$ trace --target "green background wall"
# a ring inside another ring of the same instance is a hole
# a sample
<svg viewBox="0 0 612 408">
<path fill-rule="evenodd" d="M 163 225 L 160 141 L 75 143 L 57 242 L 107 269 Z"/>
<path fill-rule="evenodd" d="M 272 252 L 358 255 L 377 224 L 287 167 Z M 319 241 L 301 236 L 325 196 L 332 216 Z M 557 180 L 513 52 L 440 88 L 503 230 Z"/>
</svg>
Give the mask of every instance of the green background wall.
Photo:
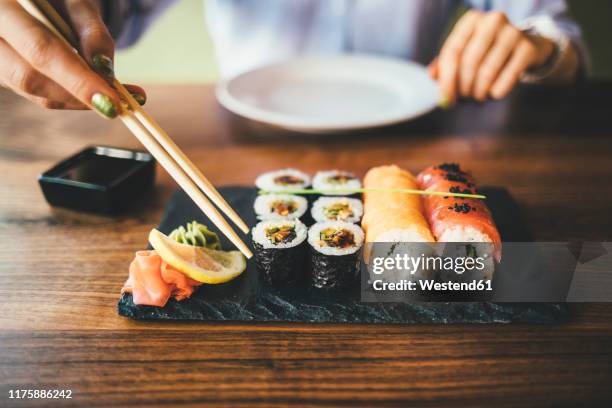
<svg viewBox="0 0 612 408">
<path fill-rule="evenodd" d="M 118 75 L 123 81 L 141 83 L 169 82 L 174 83 L 213 82 L 219 76 L 214 60 L 213 48 L 204 24 L 204 8 L 202 0 L 181 0 L 178 4 L 169 9 L 134 47 L 117 52 L 116 64 Z M 592 77 L 612 79 L 612 47 L 609 43 L 612 39 L 612 1 L 604 0 L 569 0 L 570 12 L 581 25 L 592 56 Z"/>
</svg>

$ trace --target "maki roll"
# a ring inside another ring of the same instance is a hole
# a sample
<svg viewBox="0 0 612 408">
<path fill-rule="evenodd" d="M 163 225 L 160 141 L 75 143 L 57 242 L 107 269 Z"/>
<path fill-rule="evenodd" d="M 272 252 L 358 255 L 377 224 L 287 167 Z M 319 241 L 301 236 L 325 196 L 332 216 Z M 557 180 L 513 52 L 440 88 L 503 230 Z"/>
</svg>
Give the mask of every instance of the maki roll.
<svg viewBox="0 0 612 408">
<path fill-rule="evenodd" d="M 307 234 L 307 227 L 298 220 L 269 220 L 260 222 L 253 228 L 252 235 L 256 264 L 258 269 L 268 283 L 277 286 L 289 286 L 301 280 L 303 276 L 303 267 L 306 262 L 306 247 L 305 242 Z"/>
<path fill-rule="evenodd" d="M 432 233 L 438 242 L 456 243 L 456 250 L 460 255 L 472 258 L 481 257 L 485 259 L 485 267 L 477 273 L 463 275 L 458 276 L 454 273 L 440 273 L 441 280 L 468 279 L 492 279 L 495 267 L 493 259 L 501 261 L 502 244 L 501 237 L 491 213 L 484 200 L 473 198 L 433 195 L 423 197 L 425 213 L 431 227 Z M 476 182 L 469 172 L 462 170 L 458 164 L 451 163 L 428 168 L 421 172 L 418 177 L 421 188 L 429 191 L 472 194 L 476 193 Z"/>
<path fill-rule="evenodd" d="M 281 192 L 299 189 L 304 189 L 310 186 L 310 178 L 307 174 L 295 169 L 289 168 L 273 171 L 262 174 L 255 179 L 255 184 L 258 189 L 282 193 Z"/>
<path fill-rule="evenodd" d="M 367 244 L 364 250 L 364 258 L 367 263 L 378 257 L 393 257 L 406 254 L 411 257 L 419 257 L 423 254 L 430 255 L 435 252 L 435 248 L 428 244 L 435 241 L 425 216 L 420 196 L 393 191 L 399 189 L 418 189 L 417 180 L 410 172 L 393 165 L 375 167 L 369 170 L 364 177 L 364 185 L 365 189 L 378 190 L 364 192 L 364 213 L 361 224 L 365 232 Z M 370 269 L 372 279 L 382 279 L 389 282 L 400 282 L 404 280 L 414 281 L 431 277 L 434 272 L 426 268 L 420 268 L 416 271 L 398 270 L 389 271 L 380 276 L 374 275 Z"/>
<path fill-rule="evenodd" d="M 420 172 L 417 176 L 417 181 L 421 189 L 427 189 L 439 182 L 442 181 L 454 182 L 464 184 L 467 188 L 472 188 L 475 186 L 474 179 L 471 173 L 463 170 L 459 164 L 455 163 L 444 163 L 436 166 L 431 166 Z"/>
<path fill-rule="evenodd" d="M 322 190 L 327 191 L 322 195 L 338 195 L 342 196 L 353 195 L 354 193 L 346 190 L 353 190 L 361 188 L 361 182 L 354 174 L 349 172 L 336 170 L 331 170 L 327 171 L 320 171 L 316 173 L 313 182 L 313 188 L 316 190 Z"/>
<path fill-rule="evenodd" d="M 317 288 L 331 290 L 346 288 L 359 281 L 358 277 L 360 262 L 360 252 L 364 239 L 364 234 L 360 227 L 355 224 L 339 221 L 327 221 L 314 224 L 308 232 L 308 242 L 311 248 L 311 282 Z"/>
<path fill-rule="evenodd" d="M 501 258 L 501 237 L 493 219 L 491 212 L 483 200 L 474 198 L 430 195 L 423 197 L 425 212 L 434 236 L 438 242 L 477 242 L 492 243 L 495 248 L 495 256 L 498 262 Z M 474 179 L 469 172 L 462 170 L 458 164 L 443 164 L 438 166 L 428 168 L 421 172 L 418 177 L 421 188 L 429 191 L 473 194 L 477 193 Z"/>
<path fill-rule="evenodd" d="M 409 172 L 396 166 L 381 166 L 370 169 L 364 179 L 365 189 L 380 190 L 364 192 L 364 215 L 361 223 L 366 233 L 368 242 L 435 242 L 424 214 L 423 205 L 419 196 L 412 194 L 407 194 L 394 191 L 400 189 L 418 189 L 417 182 L 414 176 Z"/>
<path fill-rule="evenodd" d="M 307 200 L 303 197 L 295 195 L 283 194 L 268 194 L 258 196 L 254 203 L 254 209 L 258 219 L 263 220 L 285 219 L 289 220 L 293 219 L 297 219 L 303 216 L 307 209 L 308 205 Z"/>
<path fill-rule="evenodd" d="M 355 198 L 339 197 L 320 197 L 313 205 L 311 212 L 312 217 L 316 222 L 333 221 L 341 221 L 353 223 L 358 223 L 363 215 L 363 205 L 361 201 Z"/>
</svg>

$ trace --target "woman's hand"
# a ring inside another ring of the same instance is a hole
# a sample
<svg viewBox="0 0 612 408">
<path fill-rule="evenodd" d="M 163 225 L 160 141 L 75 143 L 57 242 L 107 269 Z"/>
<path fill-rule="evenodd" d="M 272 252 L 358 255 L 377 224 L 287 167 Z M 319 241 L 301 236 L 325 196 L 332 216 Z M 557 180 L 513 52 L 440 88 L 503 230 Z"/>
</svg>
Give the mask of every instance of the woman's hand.
<svg viewBox="0 0 612 408">
<path fill-rule="evenodd" d="M 114 43 L 100 15 L 99 0 L 59 0 L 52 3 L 58 12 L 72 27 L 78 38 L 81 55 L 97 72 L 81 61 L 78 56 L 58 39 L 44 26 L 31 16 L 14 0 L 0 0 L 0 84 L 44 107 L 52 109 L 85 109 L 92 108 L 106 118 L 115 118 L 120 111 L 120 99 L 118 93 L 108 84 L 114 75 L 113 69 Z M 130 91 L 144 104 L 145 95 L 142 88 L 131 86 Z"/>
<path fill-rule="evenodd" d="M 489 97 L 500 99 L 506 96 L 518 82 L 521 74 L 528 69 L 542 65 L 550 58 L 554 49 L 554 43 L 548 39 L 523 33 L 509 22 L 505 14 L 498 12 L 483 12 L 471 10 L 461 17 L 446 40 L 438 56 L 429 67 L 431 76 L 437 80 L 448 102 L 452 105 L 458 97 L 471 97 L 481 102 Z"/>
</svg>

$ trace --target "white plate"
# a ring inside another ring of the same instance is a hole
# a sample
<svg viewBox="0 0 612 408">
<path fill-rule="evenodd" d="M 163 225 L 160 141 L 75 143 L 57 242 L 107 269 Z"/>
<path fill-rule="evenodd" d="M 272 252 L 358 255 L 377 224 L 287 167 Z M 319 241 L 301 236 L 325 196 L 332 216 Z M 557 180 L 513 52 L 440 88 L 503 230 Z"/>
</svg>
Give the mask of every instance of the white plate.
<svg viewBox="0 0 612 408">
<path fill-rule="evenodd" d="M 321 133 L 336 132 L 387 125 L 415 118 L 435 108 L 441 99 L 438 86 L 429 76 L 425 67 L 415 63 L 397 59 L 358 55 L 342 55 L 330 57 L 307 57 L 267 66 L 245 73 L 219 84 L 216 89 L 217 98 L 225 108 L 243 117 L 287 129 L 310 133 Z"/>
</svg>

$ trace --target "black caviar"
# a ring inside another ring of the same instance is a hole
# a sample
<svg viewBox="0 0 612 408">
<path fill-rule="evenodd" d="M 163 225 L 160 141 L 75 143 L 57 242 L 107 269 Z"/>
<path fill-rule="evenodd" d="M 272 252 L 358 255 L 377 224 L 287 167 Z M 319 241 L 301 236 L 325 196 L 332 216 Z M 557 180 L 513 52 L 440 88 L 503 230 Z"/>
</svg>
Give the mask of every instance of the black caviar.
<svg viewBox="0 0 612 408">
<path fill-rule="evenodd" d="M 449 192 L 453 193 L 464 194 L 474 194 L 474 191 L 470 189 L 466 188 L 467 189 L 462 189 L 458 186 L 452 186 L 451 188 L 450 186 Z M 460 199 L 465 199 L 468 197 L 455 197 L 453 198 Z M 446 198 L 448 198 L 448 196 L 443 197 Z"/>
<path fill-rule="evenodd" d="M 449 172 L 466 174 L 460 169 L 460 165 L 457 163 L 443 163 L 435 167 L 435 168 Z"/>
<path fill-rule="evenodd" d="M 448 209 L 460 213 L 468 213 L 471 211 L 476 211 L 476 209 L 468 204 L 464 203 L 460 204 L 456 203 L 452 206 L 449 206 Z"/>
<path fill-rule="evenodd" d="M 468 183 L 469 183 L 468 179 L 464 176 L 458 173 L 454 173 L 450 172 L 445 175 L 445 179 L 449 181 L 464 183 L 464 184 L 469 185 Z"/>
</svg>

